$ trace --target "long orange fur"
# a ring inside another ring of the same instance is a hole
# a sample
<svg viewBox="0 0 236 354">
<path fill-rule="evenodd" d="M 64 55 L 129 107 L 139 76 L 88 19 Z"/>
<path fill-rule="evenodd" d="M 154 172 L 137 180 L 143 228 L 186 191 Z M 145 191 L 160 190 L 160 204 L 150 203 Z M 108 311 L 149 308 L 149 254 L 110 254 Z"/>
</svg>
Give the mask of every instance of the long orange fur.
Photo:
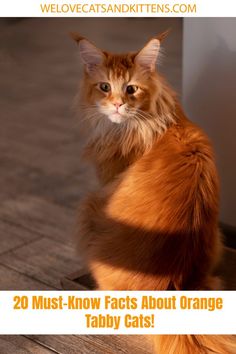
<svg viewBox="0 0 236 354">
<path fill-rule="evenodd" d="M 73 38 L 78 42 L 85 69 L 81 89 L 80 102 L 85 117 L 90 124 L 90 139 L 85 149 L 85 154 L 95 165 L 100 183 L 100 188 L 85 199 L 81 207 L 79 226 L 79 239 L 80 251 L 85 257 L 86 263 L 96 282 L 99 290 L 185 290 L 214 289 L 218 281 L 212 274 L 222 248 L 218 226 L 218 204 L 219 186 L 212 148 L 208 139 L 201 129 L 187 119 L 175 95 L 154 67 L 161 41 L 166 35 L 161 35 L 148 42 L 144 49 L 138 52 L 118 55 L 99 50 L 84 38 L 74 33 Z M 235 353 L 235 343 L 232 337 L 224 336 L 186 336 L 152 336 L 157 352 L 162 354 Z M 98 110 L 97 104 L 103 105 L 101 109 L 108 109 L 118 101 L 137 113 L 118 124 L 112 122 Z M 120 91 L 104 93 L 99 89 L 98 83 L 109 81 L 115 87 L 120 81 Z M 122 88 L 125 83 L 135 80 L 139 93 L 129 96 Z"/>
</svg>

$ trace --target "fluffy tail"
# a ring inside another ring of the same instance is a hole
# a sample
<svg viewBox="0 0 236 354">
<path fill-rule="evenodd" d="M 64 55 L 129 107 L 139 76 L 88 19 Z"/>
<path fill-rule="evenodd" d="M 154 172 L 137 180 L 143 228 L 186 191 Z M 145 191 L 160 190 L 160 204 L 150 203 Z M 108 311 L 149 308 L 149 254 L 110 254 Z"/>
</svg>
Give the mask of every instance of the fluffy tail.
<svg viewBox="0 0 236 354">
<path fill-rule="evenodd" d="M 154 341 L 155 348 L 155 352 L 159 354 L 214 354 L 236 354 L 236 336 L 210 335 L 163 335 L 161 336 L 152 336 L 152 340 Z"/>
</svg>

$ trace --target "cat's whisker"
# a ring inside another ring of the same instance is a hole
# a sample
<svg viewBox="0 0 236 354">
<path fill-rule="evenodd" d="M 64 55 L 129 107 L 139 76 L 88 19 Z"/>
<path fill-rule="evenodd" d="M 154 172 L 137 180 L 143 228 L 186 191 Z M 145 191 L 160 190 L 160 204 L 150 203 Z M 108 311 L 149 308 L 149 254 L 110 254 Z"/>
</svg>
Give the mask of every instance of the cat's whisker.
<svg viewBox="0 0 236 354">
<path fill-rule="evenodd" d="M 133 115 L 133 117 L 138 118 L 145 119 L 143 120 L 148 120 L 148 116 L 147 118 L 145 115 L 138 112 L 134 112 Z"/>
<path fill-rule="evenodd" d="M 136 110 L 135 108 L 136 113 L 142 116 L 143 117 L 149 119 L 147 118 L 153 119 L 154 118 L 152 114 L 146 112 L 137 108 Z"/>
<path fill-rule="evenodd" d="M 83 118 L 81 119 L 79 119 L 79 123 L 84 123 L 86 121 L 92 121 L 90 120 L 96 121 L 97 119 L 97 121 L 102 118 L 101 114 L 97 112 L 93 111 L 91 115 L 90 111 L 89 114 L 87 114 L 83 115 Z"/>
</svg>

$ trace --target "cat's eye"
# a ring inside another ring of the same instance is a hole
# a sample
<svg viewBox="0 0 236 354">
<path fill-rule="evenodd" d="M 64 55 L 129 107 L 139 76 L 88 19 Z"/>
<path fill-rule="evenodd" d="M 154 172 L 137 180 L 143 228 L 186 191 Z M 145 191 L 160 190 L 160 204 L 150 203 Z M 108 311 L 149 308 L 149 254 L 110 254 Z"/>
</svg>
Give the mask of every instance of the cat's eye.
<svg viewBox="0 0 236 354">
<path fill-rule="evenodd" d="M 126 89 L 126 92 L 129 94 L 133 94 L 137 91 L 138 87 L 135 85 L 128 85 Z"/>
<path fill-rule="evenodd" d="M 111 89 L 111 87 L 109 83 L 103 82 L 105 83 L 100 83 L 99 87 L 100 87 L 101 90 L 105 92 L 109 92 Z"/>
</svg>

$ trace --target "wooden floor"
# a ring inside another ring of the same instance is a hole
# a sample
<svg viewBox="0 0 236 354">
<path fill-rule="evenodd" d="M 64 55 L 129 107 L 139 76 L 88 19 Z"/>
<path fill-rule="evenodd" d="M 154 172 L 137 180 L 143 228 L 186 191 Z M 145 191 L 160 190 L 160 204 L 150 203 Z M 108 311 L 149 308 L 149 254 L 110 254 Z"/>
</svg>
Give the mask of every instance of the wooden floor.
<svg viewBox="0 0 236 354">
<path fill-rule="evenodd" d="M 81 267 L 79 256 L 75 254 L 73 240 L 77 206 L 81 198 L 95 183 L 90 168 L 80 161 L 81 148 L 85 137 L 80 131 L 79 121 L 71 108 L 81 72 L 76 47 L 67 35 L 69 31 L 76 30 L 96 41 L 98 45 L 109 50 L 137 50 L 148 38 L 172 26 L 172 35 L 166 43 L 167 58 L 163 62 L 162 71 L 166 73 L 173 86 L 180 92 L 181 82 L 181 19 L 87 19 L 32 19 L 30 20 L 0 20 L 0 290 L 38 290 L 61 289 L 61 279 Z M 19 353 L 59 353 L 63 354 L 82 353 L 138 353 L 146 354 L 150 352 L 143 338 L 110 336 L 0 336 L 0 353 L 6 354 Z"/>
</svg>

